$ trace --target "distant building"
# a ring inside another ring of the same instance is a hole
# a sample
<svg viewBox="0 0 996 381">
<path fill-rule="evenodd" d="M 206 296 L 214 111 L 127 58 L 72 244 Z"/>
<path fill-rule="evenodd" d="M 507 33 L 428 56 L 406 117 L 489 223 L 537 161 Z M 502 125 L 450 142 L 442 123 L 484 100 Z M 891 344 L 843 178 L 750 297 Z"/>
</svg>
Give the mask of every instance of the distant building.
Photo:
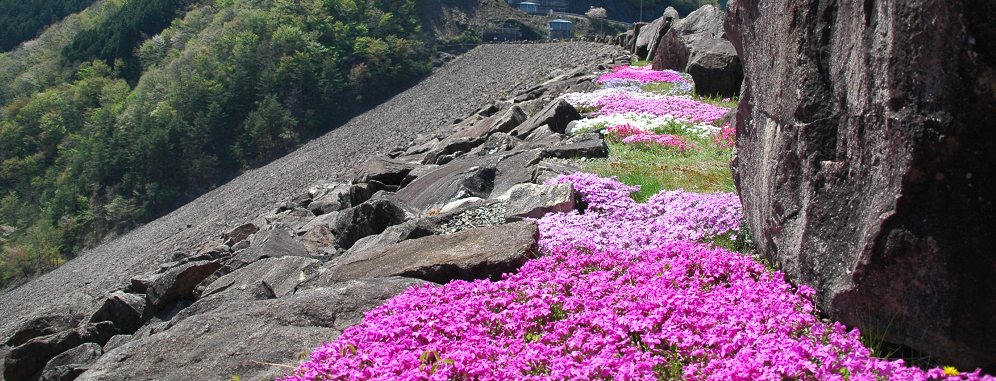
<svg viewBox="0 0 996 381">
<path fill-rule="evenodd" d="M 549 21 L 548 33 L 549 39 L 567 39 L 571 37 L 572 23 L 569 21 L 561 19 L 558 19 Z"/>
<path fill-rule="evenodd" d="M 566 12 L 568 7 L 567 0 L 532 0 L 528 1 L 516 0 L 506 0 L 508 4 L 515 8 L 531 14 L 548 14 L 552 11 L 557 12 Z M 524 7 L 526 3 L 531 4 Z"/>
<path fill-rule="evenodd" d="M 518 9 L 527 13 L 532 14 L 539 14 L 538 5 L 537 3 L 529 2 L 522 2 L 518 4 Z"/>
</svg>

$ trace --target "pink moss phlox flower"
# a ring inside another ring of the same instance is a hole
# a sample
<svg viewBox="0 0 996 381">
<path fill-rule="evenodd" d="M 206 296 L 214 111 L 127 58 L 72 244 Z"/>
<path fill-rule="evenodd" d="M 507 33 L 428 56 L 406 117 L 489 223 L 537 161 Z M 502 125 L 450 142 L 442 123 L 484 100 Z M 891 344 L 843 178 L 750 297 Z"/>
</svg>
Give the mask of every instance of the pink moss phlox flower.
<svg viewBox="0 0 996 381">
<path fill-rule="evenodd" d="M 657 146 L 666 148 L 673 147 L 683 150 L 688 146 L 692 146 L 692 143 L 686 143 L 682 137 L 671 135 L 662 135 L 651 132 L 645 131 L 629 124 L 622 124 L 609 127 L 606 130 L 607 137 L 611 140 L 616 141 L 620 141 L 626 144 L 630 144 L 648 147 L 653 147 Z"/>
<path fill-rule="evenodd" d="M 682 82 L 689 82 L 679 72 L 671 70 L 658 71 L 642 67 L 634 67 L 625 65 L 614 68 L 614 72 L 601 75 L 597 81 L 598 83 L 602 83 L 613 80 L 617 81 L 621 80 L 625 81 L 642 83 L 659 82 L 675 83 Z"/>
<path fill-rule="evenodd" d="M 600 98 L 593 106 L 601 108 L 593 115 L 611 115 L 635 112 L 650 114 L 658 116 L 670 115 L 677 119 L 682 119 L 694 122 L 705 122 L 710 123 L 723 117 L 730 109 L 688 99 L 673 97 L 647 97 L 635 96 L 625 93 L 617 93 L 615 94 L 608 94 Z"/>
<path fill-rule="evenodd" d="M 651 133 L 645 133 L 647 134 L 633 135 L 623 138 L 622 143 L 637 145 L 649 148 L 656 147 L 674 147 L 683 150 L 688 146 L 695 146 L 691 143 L 686 143 L 682 137 L 673 135 L 662 135 Z"/>
<path fill-rule="evenodd" d="M 730 147 L 736 144 L 735 138 L 736 136 L 736 132 L 735 128 L 732 128 L 729 123 L 728 123 L 713 135 L 713 141 L 717 146 L 722 147 Z"/>
<path fill-rule="evenodd" d="M 629 195 L 640 188 L 626 185 L 613 178 L 602 178 L 592 174 L 579 172 L 571 175 L 562 175 L 546 181 L 545 184 L 571 183 L 589 206 L 583 214 L 576 211 L 560 214 L 550 214 L 539 220 L 541 246 L 547 247 L 595 245 L 599 249 L 626 249 L 635 250 L 659 246 L 676 241 L 689 241 L 696 242 L 737 231 L 741 228 L 742 210 L 739 197 L 732 193 L 702 194 L 680 190 L 660 192 L 643 203 L 637 203 Z"/>
</svg>

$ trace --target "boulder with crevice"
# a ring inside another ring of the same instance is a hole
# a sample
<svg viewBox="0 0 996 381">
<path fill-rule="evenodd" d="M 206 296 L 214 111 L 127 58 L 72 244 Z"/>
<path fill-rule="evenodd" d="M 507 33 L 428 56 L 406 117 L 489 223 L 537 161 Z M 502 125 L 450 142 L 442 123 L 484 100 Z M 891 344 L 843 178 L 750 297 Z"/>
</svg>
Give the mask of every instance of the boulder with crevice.
<svg viewBox="0 0 996 381">
<path fill-rule="evenodd" d="M 726 28 L 743 62 L 746 78 L 736 120 L 737 155 L 731 164 L 749 230 L 760 253 L 783 271 L 789 281 L 814 287 L 814 304 L 833 319 L 866 332 L 878 332 L 885 342 L 906 345 L 960 369 L 996 373 L 996 253 L 996 165 L 996 39 L 996 5 L 964 1 L 906 1 L 902 2 L 739 0 L 730 3 Z"/>
</svg>

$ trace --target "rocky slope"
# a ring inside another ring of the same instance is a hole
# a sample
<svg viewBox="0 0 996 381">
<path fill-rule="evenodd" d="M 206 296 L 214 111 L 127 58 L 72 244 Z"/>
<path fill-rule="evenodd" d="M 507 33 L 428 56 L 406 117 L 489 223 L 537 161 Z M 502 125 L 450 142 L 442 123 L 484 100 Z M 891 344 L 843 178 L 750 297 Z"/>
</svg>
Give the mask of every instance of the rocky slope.
<svg viewBox="0 0 996 381">
<path fill-rule="evenodd" d="M 387 152 L 400 143 L 412 141 L 417 134 L 448 126 L 457 118 L 465 117 L 481 105 L 496 100 L 503 95 L 527 89 L 548 78 L 551 72 L 573 68 L 580 64 L 609 60 L 617 48 L 589 43 L 565 43 L 544 45 L 505 45 L 483 46 L 450 63 L 414 87 L 296 151 L 261 168 L 248 172 L 171 213 L 118 239 L 88 251 L 52 272 L 0 295 L 0 337 L 10 337 L 17 328 L 31 317 L 49 314 L 64 316 L 94 310 L 95 298 L 128 285 L 132 276 L 154 270 L 161 264 L 170 260 L 175 252 L 189 252 L 206 241 L 247 221 L 251 221 L 269 212 L 276 203 L 288 199 L 319 180 L 336 178 L 374 154 Z"/>
</svg>

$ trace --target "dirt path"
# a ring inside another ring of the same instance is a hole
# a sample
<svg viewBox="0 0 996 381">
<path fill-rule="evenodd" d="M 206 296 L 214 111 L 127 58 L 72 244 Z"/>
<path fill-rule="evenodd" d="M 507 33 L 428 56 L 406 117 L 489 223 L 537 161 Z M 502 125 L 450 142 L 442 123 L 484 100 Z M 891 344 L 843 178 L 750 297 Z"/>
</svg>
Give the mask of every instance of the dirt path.
<svg viewBox="0 0 996 381">
<path fill-rule="evenodd" d="M 96 298 L 127 283 L 132 276 L 154 269 L 175 251 L 188 251 L 211 237 L 264 214 L 276 203 L 298 194 L 319 180 L 334 179 L 372 155 L 386 152 L 401 142 L 411 141 L 418 134 L 452 122 L 454 118 L 463 117 L 503 93 L 510 95 L 544 81 L 553 70 L 571 68 L 580 64 L 604 61 L 616 48 L 604 44 L 572 43 L 525 45 L 484 45 L 449 63 L 415 86 L 295 151 L 265 166 L 248 172 L 181 207 L 173 212 L 115 240 L 88 251 L 54 271 L 0 295 L 0 338 L 7 338 L 20 322 L 32 315 L 65 305 L 72 296 L 81 292 Z"/>
</svg>

